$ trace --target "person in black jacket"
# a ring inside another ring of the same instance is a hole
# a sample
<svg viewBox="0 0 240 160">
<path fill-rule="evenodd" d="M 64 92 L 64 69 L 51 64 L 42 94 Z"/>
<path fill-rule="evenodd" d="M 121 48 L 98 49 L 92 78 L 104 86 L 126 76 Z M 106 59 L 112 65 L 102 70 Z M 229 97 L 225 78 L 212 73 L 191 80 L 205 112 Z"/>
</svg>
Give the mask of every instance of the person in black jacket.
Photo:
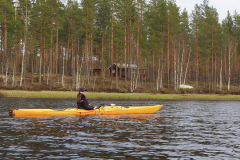
<svg viewBox="0 0 240 160">
<path fill-rule="evenodd" d="M 95 107 L 90 105 L 86 97 L 85 96 L 87 89 L 83 87 L 82 86 L 79 90 L 79 92 L 77 96 L 77 107 L 78 109 L 93 110 L 98 108 L 96 105 Z"/>
</svg>

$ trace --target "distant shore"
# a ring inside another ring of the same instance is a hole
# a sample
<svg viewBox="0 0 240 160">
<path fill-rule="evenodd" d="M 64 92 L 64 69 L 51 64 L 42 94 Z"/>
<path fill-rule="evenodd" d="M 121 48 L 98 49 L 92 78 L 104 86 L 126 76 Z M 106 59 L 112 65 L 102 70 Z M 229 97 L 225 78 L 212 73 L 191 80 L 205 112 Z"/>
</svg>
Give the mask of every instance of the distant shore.
<svg viewBox="0 0 240 160">
<path fill-rule="evenodd" d="M 112 99 L 133 100 L 233 100 L 240 101 L 240 95 L 228 95 L 208 94 L 160 94 L 140 93 L 116 93 L 96 92 L 87 92 L 87 95 L 88 99 Z M 10 97 L 15 98 L 71 98 L 75 99 L 77 95 L 78 91 L 32 91 L 12 90 L 0 90 L 0 93 L 1 97 L 6 97 L 6 98 Z"/>
</svg>

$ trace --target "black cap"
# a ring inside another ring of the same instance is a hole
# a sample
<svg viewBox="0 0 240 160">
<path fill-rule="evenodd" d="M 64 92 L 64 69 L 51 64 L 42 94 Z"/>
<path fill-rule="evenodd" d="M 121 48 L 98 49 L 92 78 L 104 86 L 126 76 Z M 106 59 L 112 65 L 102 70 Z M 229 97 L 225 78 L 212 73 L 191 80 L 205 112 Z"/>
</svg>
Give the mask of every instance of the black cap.
<svg viewBox="0 0 240 160">
<path fill-rule="evenodd" d="M 88 90 L 84 87 L 81 87 L 79 90 L 79 92 L 86 91 Z"/>
</svg>

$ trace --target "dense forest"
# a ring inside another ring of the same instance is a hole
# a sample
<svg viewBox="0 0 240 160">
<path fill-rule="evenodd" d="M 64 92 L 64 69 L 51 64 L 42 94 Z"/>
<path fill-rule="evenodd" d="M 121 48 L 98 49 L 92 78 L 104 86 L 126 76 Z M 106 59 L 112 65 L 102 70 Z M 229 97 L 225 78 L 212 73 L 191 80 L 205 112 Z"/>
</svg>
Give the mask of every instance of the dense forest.
<svg viewBox="0 0 240 160">
<path fill-rule="evenodd" d="M 38 0 L 0 0 L 0 71 L 0 82 L 1 88 L 8 87 L 14 89 L 35 86 L 47 86 L 52 89 L 57 86 L 68 89 L 75 90 L 81 86 L 91 87 L 94 91 L 97 87 L 122 90 L 127 89 L 130 93 L 143 89 L 149 91 L 162 92 L 166 90 L 178 91 L 180 83 L 191 85 L 200 92 L 205 89 L 209 91 L 220 92 L 224 90 L 228 92 L 238 92 L 240 80 L 240 15 L 235 11 L 234 16 L 228 12 L 227 17 L 220 23 L 217 11 L 213 6 L 209 6 L 209 0 L 203 0 L 202 4 L 196 4 L 194 10 L 190 13 L 176 5 L 175 0 L 84 0 L 80 1 Z M 113 63 L 124 67 L 125 77 L 113 76 L 108 69 Z M 100 75 L 93 74 L 93 69 L 100 69 Z M 144 71 L 145 77 L 139 76 Z"/>
</svg>

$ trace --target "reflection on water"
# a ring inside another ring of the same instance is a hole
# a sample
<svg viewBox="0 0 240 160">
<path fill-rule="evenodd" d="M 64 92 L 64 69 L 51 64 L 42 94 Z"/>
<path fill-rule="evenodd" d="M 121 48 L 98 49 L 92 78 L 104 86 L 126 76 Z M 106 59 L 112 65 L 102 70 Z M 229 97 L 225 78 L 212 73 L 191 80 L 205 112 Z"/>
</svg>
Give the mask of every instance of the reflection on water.
<svg viewBox="0 0 240 160">
<path fill-rule="evenodd" d="M 240 122 L 238 102 L 194 101 L 99 101 L 90 100 L 93 105 L 100 103 L 108 104 L 113 103 L 121 105 L 148 105 L 163 104 L 164 106 L 155 114 L 129 115 L 113 115 L 76 117 L 72 116 L 66 117 L 45 117 L 14 118 L 8 117 L 8 108 L 66 108 L 75 106 L 75 100 L 69 99 L 65 100 L 51 99 L 21 99 L 5 98 L 0 100 L 0 157 L 3 159 L 86 159 L 90 158 L 95 159 L 240 159 L 240 153 L 239 137 L 240 129 L 239 122 Z"/>
</svg>

